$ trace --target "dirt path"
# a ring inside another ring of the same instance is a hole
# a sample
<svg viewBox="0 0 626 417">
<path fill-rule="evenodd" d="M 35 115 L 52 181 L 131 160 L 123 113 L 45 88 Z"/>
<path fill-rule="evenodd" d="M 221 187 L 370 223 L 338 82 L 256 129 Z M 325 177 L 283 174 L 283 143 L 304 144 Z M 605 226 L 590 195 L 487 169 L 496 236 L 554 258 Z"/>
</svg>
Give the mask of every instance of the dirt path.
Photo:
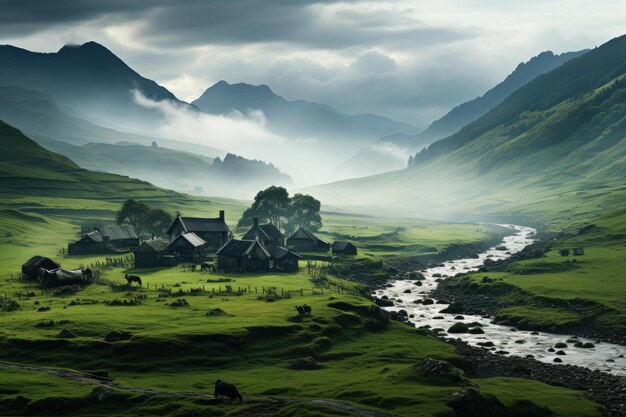
<svg viewBox="0 0 626 417">
<path fill-rule="evenodd" d="M 5 362 L 0 361 L 0 367 L 19 369 L 37 372 L 41 372 L 58 377 L 103 388 L 103 394 L 107 390 L 119 390 L 144 394 L 150 396 L 185 397 L 192 397 L 214 399 L 212 394 L 193 392 L 174 392 L 160 391 L 148 389 L 128 387 L 114 382 L 110 379 L 97 377 L 93 375 L 71 370 Z M 249 395 L 245 397 L 248 400 L 255 400 L 265 402 L 264 411 L 272 413 L 266 415 L 273 415 L 273 411 L 277 411 L 284 406 L 294 404 L 313 404 L 351 413 L 359 417 L 394 417 L 395 415 L 373 410 L 362 409 L 340 401 L 313 399 L 305 399 L 291 398 L 287 399 L 256 395 Z M 265 415 L 265 413 L 258 413 L 254 412 L 255 416 Z M 215 404 L 221 403 L 221 400 L 215 400 Z M 274 407 L 267 408 L 268 402 Z"/>
</svg>

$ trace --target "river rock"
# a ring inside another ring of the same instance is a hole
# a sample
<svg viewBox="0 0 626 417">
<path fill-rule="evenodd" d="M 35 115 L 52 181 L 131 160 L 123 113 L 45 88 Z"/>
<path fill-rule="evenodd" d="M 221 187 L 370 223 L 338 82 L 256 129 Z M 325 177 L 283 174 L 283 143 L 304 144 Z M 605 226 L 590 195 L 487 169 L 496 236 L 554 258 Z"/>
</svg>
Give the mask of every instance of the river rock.
<svg viewBox="0 0 626 417">
<path fill-rule="evenodd" d="M 470 331 L 469 330 L 468 326 L 464 323 L 459 322 L 454 324 L 448 329 L 448 333 L 467 333 Z"/>
<path fill-rule="evenodd" d="M 486 341 L 488 342 L 480 342 L 476 343 L 480 346 L 485 347 L 493 347 L 494 345 L 494 343 L 490 341 Z"/>
<path fill-rule="evenodd" d="M 560 358 L 555 358 L 554 357 L 553 362 L 559 363 L 561 363 L 564 361 Z"/>
<path fill-rule="evenodd" d="M 458 314 L 463 313 L 464 309 L 464 305 L 462 303 L 456 302 L 452 302 L 448 307 L 440 311 L 441 313 Z"/>
<path fill-rule="evenodd" d="M 456 320 L 463 320 L 465 319 L 464 316 L 460 315 L 458 315 L 453 318 Z"/>
<path fill-rule="evenodd" d="M 434 304 L 434 300 L 427 298 L 422 301 L 423 306 L 424 305 L 430 305 Z"/>
<path fill-rule="evenodd" d="M 410 294 L 412 291 L 409 289 L 407 289 L 403 291 L 403 293 L 408 294 Z"/>
<path fill-rule="evenodd" d="M 557 350 L 555 354 L 558 355 L 566 355 L 566 353 L 564 351 L 560 350 L 558 352 Z"/>
<path fill-rule="evenodd" d="M 565 343 L 561 342 L 558 342 L 553 346 L 558 349 L 566 348 L 569 346 Z"/>
<path fill-rule="evenodd" d="M 483 334 L 485 333 L 483 329 L 480 327 L 472 327 L 474 328 L 470 328 L 469 331 L 470 334 Z"/>
</svg>

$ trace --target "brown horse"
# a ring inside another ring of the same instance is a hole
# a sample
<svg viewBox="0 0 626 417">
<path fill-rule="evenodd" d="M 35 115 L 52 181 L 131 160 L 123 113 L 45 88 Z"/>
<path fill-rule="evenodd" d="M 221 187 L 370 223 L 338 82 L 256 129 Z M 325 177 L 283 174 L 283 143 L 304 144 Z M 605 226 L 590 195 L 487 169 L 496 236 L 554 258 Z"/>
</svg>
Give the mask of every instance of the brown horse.
<svg viewBox="0 0 626 417">
<path fill-rule="evenodd" d="M 139 286 L 142 286 L 142 281 L 140 277 L 139 276 L 126 274 L 125 277 L 126 280 L 128 285 L 132 285 L 133 281 L 134 282 L 138 283 Z"/>
</svg>

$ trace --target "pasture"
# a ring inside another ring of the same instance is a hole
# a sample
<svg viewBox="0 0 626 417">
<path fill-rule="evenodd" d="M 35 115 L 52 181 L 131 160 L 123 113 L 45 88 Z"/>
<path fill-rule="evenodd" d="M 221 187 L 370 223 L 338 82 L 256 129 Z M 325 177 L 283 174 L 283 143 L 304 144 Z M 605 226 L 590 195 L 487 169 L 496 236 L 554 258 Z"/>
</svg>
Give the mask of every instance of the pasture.
<svg viewBox="0 0 626 417">
<path fill-rule="evenodd" d="M 514 380 L 517 389 L 508 389 L 513 382 L 424 376 L 415 371 L 415 364 L 426 358 L 449 360 L 462 369 L 467 361 L 455 353 L 453 347 L 388 318 L 366 298 L 362 284 L 333 277 L 312 280 L 303 261 L 299 273 L 231 274 L 192 272 L 182 266 L 159 269 L 134 269 L 128 265 L 104 269 L 101 282 L 80 288 L 46 289 L 15 279 L 20 265 L 33 254 L 48 255 L 69 269 L 102 261 L 104 256 L 63 257 L 58 250 L 78 235 L 79 224 L 86 219 L 108 219 L 120 201 L 17 199 L 0 214 L 0 293 L 20 303 L 17 311 L 0 311 L 0 361 L 107 375 L 110 392 L 103 396 L 90 379 L 72 380 L 58 374 L 0 366 L 0 415 L 14 415 L 17 408 L 33 415 L 162 415 L 246 415 L 323 416 L 354 415 L 370 410 L 402 416 L 450 416 L 458 394 L 472 384 L 514 406 L 517 401 L 533 399 L 525 392 L 543 392 L 538 404 L 549 407 L 555 416 L 599 415 L 596 408 L 583 394 L 525 380 Z M 348 234 L 365 240 L 355 242 L 365 248 L 359 256 L 385 259 L 411 245 L 423 245 L 439 255 L 460 239 L 469 244 L 483 244 L 503 231 L 473 224 L 446 224 L 410 219 L 388 219 L 330 214 L 324 217 L 329 237 Z M 212 213 L 225 204 L 229 223 L 236 220 L 232 214 L 245 205 L 223 200 L 191 200 L 188 206 L 179 201 L 159 201 L 160 205 L 194 215 Z M 245 403 L 215 402 L 210 395 L 217 378 L 236 384 L 245 397 Z M 141 275 L 143 286 L 126 286 L 124 274 Z M 303 303 L 312 307 L 312 315 L 300 317 L 294 307 Z M 125 336 L 116 341 L 104 340 L 115 329 Z M 59 337 L 63 329 L 69 330 L 74 338 Z M 327 403 L 312 402 L 323 398 Z"/>
</svg>

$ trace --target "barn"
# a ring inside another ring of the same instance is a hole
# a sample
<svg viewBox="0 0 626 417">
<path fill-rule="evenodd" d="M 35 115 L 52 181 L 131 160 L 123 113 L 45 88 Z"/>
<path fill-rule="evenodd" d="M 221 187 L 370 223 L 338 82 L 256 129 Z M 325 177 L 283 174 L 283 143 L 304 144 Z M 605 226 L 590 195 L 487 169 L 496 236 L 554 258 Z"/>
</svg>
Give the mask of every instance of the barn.
<svg viewBox="0 0 626 417">
<path fill-rule="evenodd" d="M 157 238 L 155 239 L 147 240 L 134 250 L 134 262 L 135 268 L 149 268 L 162 266 L 165 256 L 168 243 L 163 239 Z"/>
<path fill-rule="evenodd" d="M 221 272 L 259 272 L 268 271 L 270 267 L 271 254 L 265 248 L 259 239 L 251 240 L 243 240 L 231 239 L 217 251 L 217 270 Z"/>
<path fill-rule="evenodd" d="M 201 239 L 205 241 L 208 249 L 216 250 L 224 245 L 233 236 L 225 221 L 225 213 L 220 209 L 218 218 L 206 218 L 186 217 L 178 216 L 170 227 L 167 232 L 171 243 L 182 233 L 193 233 Z"/>
<path fill-rule="evenodd" d="M 282 247 L 271 247 L 267 250 L 270 252 L 272 258 L 270 266 L 277 270 L 280 270 L 288 272 L 296 272 L 299 268 L 299 260 L 302 259 L 302 256 L 286 248 Z"/>
<path fill-rule="evenodd" d="M 331 246 L 333 254 L 348 255 L 357 255 L 357 248 L 352 243 L 343 241 L 335 241 Z"/>
<path fill-rule="evenodd" d="M 270 223 L 263 224 L 259 224 L 259 218 L 254 218 L 252 227 L 243 237 L 244 240 L 254 240 L 258 238 L 266 248 L 273 247 L 280 247 L 285 246 L 285 236 L 277 227 Z"/>
<path fill-rule="evenodd" d="M 327 252 L 330 248 L 330 243 L 318 237 L 310 231 L 302 227 L 301 227 L 287 239 L 287 247 L 299 251 L 320 251 Z"/>
<path fill-rule="evenodd" d="M 131 225 L 119 225 L 115 226 L 107 226 L 103 227 L 99 230 L 95 230 L 84 235 L 77 241 L 68 245 L 68 254 L 73 255 L 101 253 L 108 253 L 126 249 L 133 249 L 139 246 L 139 238 L 134 229 Z"/>
<path fill-rule="evenodd" d="M 192 262 L 194 263 L 201 262 L 205 259 L 208 252 L 207 246 L 208 248 L 207 242 L 194 233 L 192 232 L 178 234 L 178 236 L 167 245 L 167 252 L 176 256 L 180 260 L 184 262 Z"/>
</svg>

